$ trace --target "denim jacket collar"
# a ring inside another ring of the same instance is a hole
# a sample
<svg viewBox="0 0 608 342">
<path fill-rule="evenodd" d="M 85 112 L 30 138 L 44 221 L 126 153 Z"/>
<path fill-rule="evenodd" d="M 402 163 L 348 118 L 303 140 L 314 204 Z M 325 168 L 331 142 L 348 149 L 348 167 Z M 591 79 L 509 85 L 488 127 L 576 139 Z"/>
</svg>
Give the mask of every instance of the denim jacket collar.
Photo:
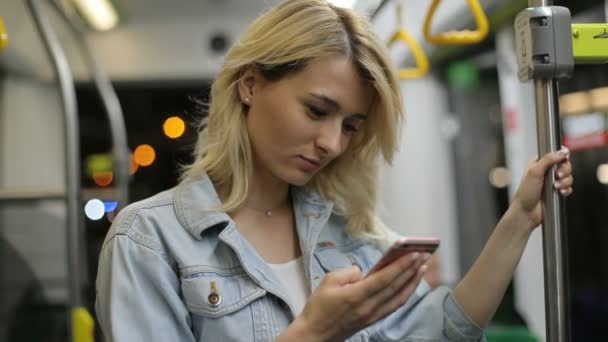
<svg viewBox="0 0 608 342">
<path fill-rule="evenodd" d="M 198 240 L 202 239 L 202 235 L 208 228 L 217 227 L 225 228 L 230 223 L 231 219 L 227 213 L 221 210 L 221 202 L 208 175 L 204 174 L 184 179 L 176 188 L 174 194 L 174 203 L 176 215 L 180 223 Z M 322 199 L 318 193 L 309 187 L 291 187 L 296 215 L 296 220 L 301 219 L 327 219 L 333 208 L 333 202 Z M 297 222 L 298 232 L 302 240 L 307 240 L 308 232 L 303 231 L 308 224 L 301 222 Z"/>
<path fill-rule="evenodd" d="M 231 219 L 228 214 L 221 210 L 221 203 L 211 181 L 206 174 L 204 175 L 187 178 L 178 184 L 174 192 L 174 204 L 176 216 L 179 221 L 192 235 L 196 240 L 202 240 L 202 233 L 209 228 L 219 226 L 226 227 Z"/>
</svg>

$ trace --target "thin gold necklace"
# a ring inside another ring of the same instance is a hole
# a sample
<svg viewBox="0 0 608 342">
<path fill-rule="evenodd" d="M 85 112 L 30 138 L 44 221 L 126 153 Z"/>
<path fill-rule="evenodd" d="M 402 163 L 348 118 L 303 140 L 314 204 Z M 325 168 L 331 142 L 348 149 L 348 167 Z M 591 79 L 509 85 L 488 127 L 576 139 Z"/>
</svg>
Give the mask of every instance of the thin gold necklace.
<svg viewBox="0 0 608 342">
<path fill-rule="evenodd" d="M 273 213 L 273 211 L 275 211 L 291 203 L 291 200 L 288 200 L 287 203 L 283 203 L 280 205 L 273 208 L 262 209 L 250 206 L 250 205 L 245 204 L 244 206 L 255 211 L 257 211 L 263 213 L 267 217 L 271 217 Z"/>
</svg>

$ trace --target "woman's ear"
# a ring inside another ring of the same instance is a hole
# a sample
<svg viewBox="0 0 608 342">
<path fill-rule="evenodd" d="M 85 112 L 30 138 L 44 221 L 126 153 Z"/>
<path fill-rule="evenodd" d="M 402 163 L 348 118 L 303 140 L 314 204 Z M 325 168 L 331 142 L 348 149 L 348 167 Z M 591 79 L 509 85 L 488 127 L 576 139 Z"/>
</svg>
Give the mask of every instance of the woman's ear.
<svg viewBox="0 0 608 342">
<path fill-rule="evenodd" d="M 248 66 L 242 71 L 238 82 L 238 86 L 239 96 L 242 103 L 246 106 L 250 106 L 254 95 L 254 90 L 257 84 L 260 80 L 260 76 L 256 69 L 252 66 Z"/>
</svg>

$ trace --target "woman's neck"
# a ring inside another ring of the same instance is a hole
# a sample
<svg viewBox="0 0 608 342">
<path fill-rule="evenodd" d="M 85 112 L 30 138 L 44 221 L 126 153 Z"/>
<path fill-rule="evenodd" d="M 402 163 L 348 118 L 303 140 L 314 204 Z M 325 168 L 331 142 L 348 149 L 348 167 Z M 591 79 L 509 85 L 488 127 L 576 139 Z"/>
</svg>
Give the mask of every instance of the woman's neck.
<svg viewBox="0 0 608 342">
<path fill-rule="evenodd" d="M 262 209 L 270 209 L 283 207 L 285 205 L 289 202 L 289 184 L 268 173 L 254 172 L 250 181 L 248 194 L 245 205 L 250 207 Z"/>
</svg>

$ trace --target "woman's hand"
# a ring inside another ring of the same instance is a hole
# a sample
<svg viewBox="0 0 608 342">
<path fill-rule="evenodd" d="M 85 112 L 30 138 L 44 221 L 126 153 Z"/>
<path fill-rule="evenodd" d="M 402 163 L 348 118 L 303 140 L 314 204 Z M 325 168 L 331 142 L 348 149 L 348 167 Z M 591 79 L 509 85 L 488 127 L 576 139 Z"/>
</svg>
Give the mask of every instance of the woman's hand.
<svg viewBox="0 0 608 342">
<path fill-rule="evenodd" d="M 312 294 L 302 312 L 279 339 L 283 338 L 292 341 L 342 341 L 391 313 L 404 304 L 417 287 L 426 269 L 425 261 L 429 255 L 416 253 L 404 256 L 389 265 L 365 278 L 358 267 L 354 266 L 349 268 L 328 273 L 319 286 Z"/>
<path fill-rule="evenodd" d="M 533 229 L 542 223 L 543 216 L 542 209 L 542 195 L 545 176 L 553 165 L 558 165 L 555 176 L 554 188 L 563 196 L 569 196 L 572 192 L 573 179 L 572 172 L 572 166 L 568 158 L 569 150 L 564 147 L 559 151 L 546 154 L 543 158 L 537 161 L 533 161 L 529 164 L 528 169 L 515 195 L 511 205 L 511 209 L 518 211 L 518 214 L 523 214 L 529 224 L 529 229 Z"/>
</svg>

